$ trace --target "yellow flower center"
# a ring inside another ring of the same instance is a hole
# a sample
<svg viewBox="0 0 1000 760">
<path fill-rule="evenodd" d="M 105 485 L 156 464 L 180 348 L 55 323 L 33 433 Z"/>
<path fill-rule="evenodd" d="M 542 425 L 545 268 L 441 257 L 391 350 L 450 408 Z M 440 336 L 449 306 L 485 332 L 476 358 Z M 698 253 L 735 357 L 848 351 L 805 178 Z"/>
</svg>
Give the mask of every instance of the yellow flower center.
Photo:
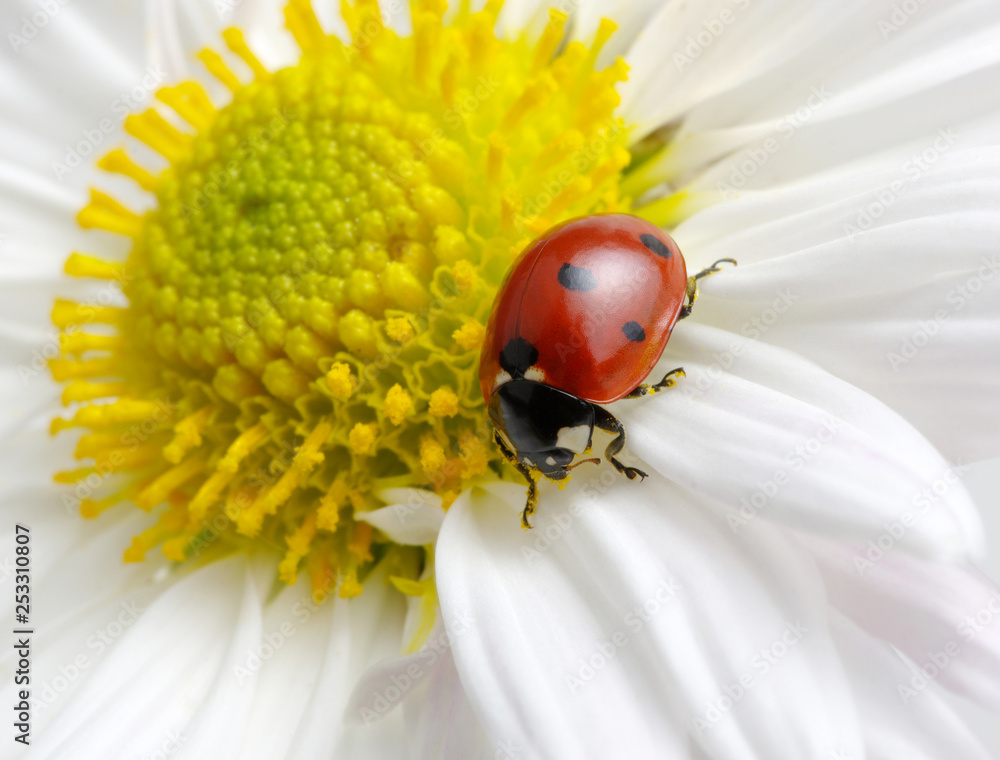
<svg viewBox="0 0 1000 760">
<path fill-rule="evenodd" d="M 232 57 L 205 50 L 198 57 L 232 95 L 220 108 L 195 81 L 164 88 L 155 94 L 161 105 L 126 120 L 126 131 L 165 158 L 163 168 L 142 167 L 119 148 L 100 161 L 101 168 L 128 176 L 156 198 L 152 210 L 139 215 L 97 190 L 78 218 L 82 226 L 126 236 L 132 248 L 124 264 L 75 252 L 65 264 L 68 274 L 120 281 L 128 307 L 59 300 L 52 319 L 63 331 L 62 356 L 50 364 L 71 410 L 51 428 L 84 427 L 75 455 L 87 465 L 56 477 L 77 487 L 72 497 L 88 518 L 124 501 L 150 513 L 151 527 L 135 537 L 124 558 L 137 561 L 157 545 L 171 560 L 210 556 L 259 542 L 282 549 L 281 578 L 289 583 L 307 570 L 316 594 L 356 595 L 374 560 L 393 550 L 387 537 L 353 515 L 385 505 L 378 495 L 386 488 L 405 486 L 434 490 L 447 506 L 460 491 L 479 480 L 503 477 L 504 467 L 492 444 L 476 377 L 478 354 L 493 297 L 514 256 L 539 232 L 564 219 L 595 211 L 629 210 L 617 189 L 629 156 L 615 88 L 628 72 L 622 60 L 599 72 L 594 61 L 615 26 L 604 21 L 593 44 L 563 43 L 566 16 L 554 10 L 540 39 L 503 41 L 494 36 L 499 1 L 474 14 L 464 5 L 446 25 L 443 0 L 413 2 L 413 37 L 401 38 L 385 27 L 375 0 L 341 5 L 354 41 L 346 45 L 322 30 L 307 0 L 290 0 L 285 22 L 303 52 L 297 65 L 270 73 L 233 28 L 222 35 Z"/>
</svg>

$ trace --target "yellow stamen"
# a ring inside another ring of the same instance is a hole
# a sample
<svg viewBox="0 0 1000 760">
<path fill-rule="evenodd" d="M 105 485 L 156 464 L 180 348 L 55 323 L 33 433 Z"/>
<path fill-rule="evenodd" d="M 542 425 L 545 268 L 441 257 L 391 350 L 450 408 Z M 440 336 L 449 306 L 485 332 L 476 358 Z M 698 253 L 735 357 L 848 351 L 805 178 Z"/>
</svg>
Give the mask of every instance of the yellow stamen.
<svg viewBox="0 0 1000 760">
<path fill-rule="evenodd" d="M 61 353 L 78 356 L 88 351 L 97 350 L 111 350 L 123 344 L 120 336 L 108 335 L 95 335 L 78 332 L 60 334 L 59 339 Z"/>
<path fill-rule="evenodd" d="M 141 218 L 136 214 L 106 194 L 92 189 L 90 203 L 79 212 L 76 219 L 82 228 L 87 229 L 96 228 L 129 237 L 136 235 L 141 230 Z"/>
<path fill-rule="evenodd" d="M 461 293 L 467 293 L 472 290 L 478 278 L 476 270 L 467 260 L 460 260 L 455 265 L 452 270 L 453 275 L 457 286 Z"/>
<path fill-rule="evenodd" d="M 258 424 L 239 435 L 228 448 L 224 457 L 218 464 L 218 470 L 222 472 L 236 473 L 241 461 L 245 458 L 267 439 L 269 432 L 266 426 L 262 422 Z"/>
<path fill-rule="evenodd" d="M 391 388 L 386 396 L 385 403 L 385 413 L 389 420 L 395 425 L 400 425 L 408 415 L 412 413 L 413 409 L 413 400 L 410 394 L 397 383 Z"/>
<path fill-rule="evenodd" d="M 436 417 L 454 417 L 458 411 L 458 397 L 452 389 L 447 387 L 442 387 L 432 393 L 430 397 L 429 408 L 430 413 Z"/>
<path fill-rule="evenodd" d="M 444 449 L 439 443 L 432 438 L 428 437 L 422 440 L 420 446 L 420 460 L 423 471 L 427 473 L 434 473 L 441 469 L 444 465 L 447 459 Z"/>
<path fill-rule="evenodd" d="M 134 538 L 131 545 L 124 555 L 124 562 L 134 562 L 141 561 L 149 550 L 162 542 L 183 527 L 184 522 L 183 511 L 180 507 L 175 507 L 163 513 L 158 523 Z"/>
<path fill-rule="evenodd" d="M 481 345 L 485 337 L 485 327 L 475 319 L 470 319 L 460 328 L 453 332 L 452 336 L 456 343 L 463 349 L 467 350 L 478 349 Z"/>
<path fill-rule="evenodd" d="M 204 467 L 204 462 L 198 459 L 190 459 L 168 470 L 157 478 L 148 487 L 137 495 L 136 504 L 142 509 L 148 510 L 165 500 L 174 491 L 202 471 Z"/>
<path fill-rule="evenodd" d="M 57 327 L 63 329 L 92 323 L 113 324 L 117 323 L 127 311 L 117 307 L 82 304 L 57 298 L 51 316 L 53 324 Z"/>
<path fill-rule="evenodd" d="M 290 586 L 296 582 L 298 565 L 302 558 L 308 554 L 311 543 L 317 532 L 317 517 L 315 512 L 309 514 L 296 531 L 286 538 L 288 550 L 279 567 L 279 577 Z"/>
<path fill-rule="evenodd" d="M 548 65 L 556 49 L 563 37 L 565 24 L 568 18 L 567 14 L 554 8 L 549 10 L 549 21 L 537 45 L 531 69 L 534 74 Z"/>
<path fill-rule="evenodd" d="M 285 9 L 285 18 L 286 26 L 303 52 L 314 52 L 322 47 L 327 38 L 318 21 L 308 0 L 290 0 Z"/>
<path fill-rule="evenodd" d="M 386 334 L 392 340 L 398 343 L 405 344 L 412 340 L 415 336 L 415 332 L 409 319 L 402 317 L 388 319 L 386 323 Z"/>
<path fill-rule="evenodd" d="M 178 463 L 190 449 L 201 445 L 202 441 L 201 433 L 209 423 L 216 410 L 215 405 L 208 405 L 178 422 L 175 427 L 175 435 L 173 441 L 163 449 L 164 458 L 171 463 Z"/>
<path fill-rule="evenodd" d="M 202 130 L 209 126 L 217 111 L 201 86 L 193 82 L 185 82 L 173 87 L 164 87 L 157 91 L 156 96 L 159 100 L 176 112 L 180 117 L 197 130 Z"/>
<path fill-rule="evenodd" d="M 190 503 L 188 508 L 189 520 L 197 524 L 203 519 L 208 510 L 218 500 L 223 489 L 230 483 L 234 476 L 234 472 L 218 470 L 204 481 Z"/>
<path fill-rule="evenodd" d="M 97 258 L 74 252 L 67 260 L 64 266 L 64 271 L 71 276 L 113 280 L 122 280 L 124 272 L 123 265 L 104 261 Z"/>
<path fill-rule="evenodd" d="M 506 144 L 502 136 L 499 132 L 494 132 L 489 137 L 489 150 L 486 175 L 487 181 L 494 184 L 500 182 L 502 178 L 502 172 L 505 156 L 509 153 L 509 149 Z"/>
<path fill-rule="evenodd" d="M 314 429 L 298 449 L 290 467 L 272 488 L 267 491 L 247 510 L 239 518 L 240 533 L 253 537 L 259 529 L 264 516 L 274 514 L 278 507 L 285 503 L 295 489 L 302 485 L 304 480 L 314 467 L 323 461 L 325 457 L 319 450 L 331 432 L 330 423 L 322 422 Z"/>
<path fill-rule="evenodd" d="M 331 393 L 333 397 L 342 400 L 348 399 L 352 394 L 357 381 L 352 377 L 349 365 L 342 362 L 335 362 L 327 374 L 327 380 Z"/>
<path fill-rule="evenodd" d="M 147 144 L 151 148 L 169 160 L 174 161 L 181 156 L 183 151 L 190 142 L 190 137 L 181 132 L 155 110 L 151 109 L 144 112 L 127 117 L 124 124 L 125 131 Z"/>
<path fill-rule="evenodd" d="M 238 91 L 242 86 L 242 84 L 218 53 L 206 48 L 198 53 L 197 57 L 214 77 L 234 93 Z"/>
<path fill-rule="evenodd" d="M 83 380 L 72 380 L 64 389 L 61 398 L 63 405 L 68 405 L 72 403 L 87 401 L 119 396 L 127 392 L 128 385 L 124 382 L 94 383 Z"/>
<path fill-rule="evenodd" d="M 126 398 L 122 398 L 110 404 L 85 406 L 79 409 L 69 421 L 59 418 L 54 419 L 51 426 L 52 432 L 76 426 L 98 429 L 124 423 L 168 419 L 172 414 L 170 408 L 161 402 Z"/>
<path fill-rule="evenodd" d="M 109 172 L 116 173 L 130 178 L 137 182 L 143 190 L 153 192 L 156 187 L 156 178 L 149 172 L 137 164 L 121 148 L 111 151 L 98 161 L 99 168 Z"/>
<path fill-rule="evenodd" d="M 79 378 L 96 378 L 114 375 L 119 366 L 112 356 L 78 361 L 73 361 L 62 359 L 54 359 L 49 362 L 50 371 L 57 383 Z"/>
<path fill-rule="evenodd" d="M 521 119 L 529 113 L 537 109 L 548 102 L 551 97 L 558 89 L 557 83 L 551 76 L 545 73 L 538 79 L 528 84 L 522 96 L 514 104 L 505 116 L 501 126 L 504 132 L 512 131 Z"/>
<path fill-rule="evenodd" d="M 377 436 L 377 426 L 373 424 L 366 424 L 358 422 L 351 430 L 349 436 L 349 441 L 351 450 L 354 454 L 361 455 L 368 454 L 371 450 Z"/>
<path fill-rule="evenodd" d="M 246 43 L 243 33 L 237 28 L 230 28 L 223 31 L 222 36 L 228 48 L 245 62 L 251 69 L 256 79 L 261 80 L 265 80 L 269 78 L 270 74 Z"/>
</svg>

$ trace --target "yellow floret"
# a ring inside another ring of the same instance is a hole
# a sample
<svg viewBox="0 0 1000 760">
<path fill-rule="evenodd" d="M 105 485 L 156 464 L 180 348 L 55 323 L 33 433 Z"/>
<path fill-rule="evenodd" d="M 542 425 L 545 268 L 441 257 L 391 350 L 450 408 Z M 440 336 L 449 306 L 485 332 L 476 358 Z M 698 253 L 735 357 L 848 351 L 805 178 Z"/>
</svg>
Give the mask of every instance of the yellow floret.
<svg viewBox="0 0 1000 760">
<path fill-rule="evenodd" d="M 411 323 L 406 317 L 398 317 L 388 319 L 385 327 L 387 336 L 392 340 L 403 344 L 407 343 L 414 338 L 415 332 Z"/>
<path fill-rule="evenodd" d="M 331 393 L 337 399 L 345 400 L 349 398 L 353 392 L 356 382 L 351 373 L 350 367 L 346 363 L 340 362 L 336 362 L 331 367 L 326 376 Z"/>
<path fill-rule="evenodd" d="M 458 397 L 452 389 L 447 387 L 442 387 L 433 392 L 430 397 L 429 404 L 429 410 L 432 415 L 436 417 L 454 417 L 457 413 L 459 409 L 458 402 Z"/>
<path fill-rule="evenodd" d="M 485 327 L 475 319 L 470 319 L 460 328 L 452 333 L 452 337 L 461 348 L 468 350 L 479 348 L 484 340 L 485 334 Z"/>
<path fill-rule="evenodd" d="M 445 452 L 442 446 L 432 438 L 428 437 L 421 441 L 420 448 L 420 459 L 422 469 L 428 474 L 436 472 L 441 469 L 447 460 Z"/>
<path fill-rule="evenodd" d="M 397 383 L 388 391 L 385 401 L 385 413 L 389 420 L 395 425 L 399 425 L 413 412 L 413 400 L 409 392 L 403 389 L 401 385 Z"/>
<path fill-rule="evenodd" d="M 376 439 L 377 435 L 377 426 L 374 424 L 366 424 L 358 422 L 351 430 L 349 434 L 349 442 L 352 452 L 359 455 L 364 455 L 370 453 L 372 446 Z"/>
</svg>

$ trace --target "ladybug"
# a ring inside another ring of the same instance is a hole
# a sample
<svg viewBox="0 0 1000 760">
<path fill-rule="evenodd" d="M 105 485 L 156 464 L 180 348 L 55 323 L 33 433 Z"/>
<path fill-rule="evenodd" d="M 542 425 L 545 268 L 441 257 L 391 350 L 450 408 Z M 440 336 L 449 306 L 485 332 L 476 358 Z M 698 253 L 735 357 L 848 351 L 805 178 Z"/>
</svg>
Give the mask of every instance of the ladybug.
<svg viewBox="0 0 1000 760">
<path fill-rule="evenodd" d="M 629 214 L 597 214 L 569 220 L 552 228 L 530 244 L 512 266 L 493 303 L 480 359 L 479 382 L 494 430 L 494 440 L 507 461 L 521 473 L 529 487 L 521 525 L 527 529 L 537 502 L 538 477 L 563 481 L 572 467 L 601 460 L 594 457 L 573 463 L 574 458 L 591 450 L 594 427 L 614 435 L 604 454 L 618 472 L 631 479 L 647 477 L 642 470 L 624 465 L 616 458 L 626 443 L 625 427 L 603 406 L 620 399 L 651 395 L 674 384 L 684 373 L 682 367 L 671 371 L 653 386 L 642 383 L 661 356 L 675 323 L 688 316 L 697 297 L 697 281 L 734 259 L 722 259 L 690 278 L 676 241 L 652 223 Z"/>
</svg>

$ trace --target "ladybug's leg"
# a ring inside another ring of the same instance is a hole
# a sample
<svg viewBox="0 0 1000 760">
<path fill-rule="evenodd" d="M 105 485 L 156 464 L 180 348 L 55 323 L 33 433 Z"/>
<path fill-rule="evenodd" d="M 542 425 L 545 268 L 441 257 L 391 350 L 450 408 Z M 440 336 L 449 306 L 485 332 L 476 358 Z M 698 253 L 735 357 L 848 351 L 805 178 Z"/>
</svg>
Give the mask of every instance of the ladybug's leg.
<svg viewBox="0 0 1000 760">
<path fill-rule="evenodd" d="M 687 376 L 683 368 L 678 368 L 669 372 L 663 377 L 661 381 L 652 386 L 644 384 L 638 386 L 622 398 L 628 399 L 632 399 L 654 394 L 666 388 L 673 387 L 676 382 L 676 378 Z"/>
<path fill-rule="evenodd" d="M 619 472 L 632 480 L 637 477 L 642 478 L 648 477 L 646 473 L 636 468 L 627 466 L 618 461 L 615 456 L 624 448 L 626 437 L 625 429 L 619 420 L 603 407 L 594 405 L 595 417 L 595 426 L 602 430 L 616 434 L 616 436 L 608 445 L 605 452 L 605 456 Z"/>
<path fill-rule="evenodd" d="M 678 320 L 689 316 L 697 299 L 698 295 L 697 281 L 711 274 L 721 271 L 719 265 L 723 263 L 728 263 L 737 264 L 736 260 L 731 258 L 722 258 L 713 263 L 711 266 L 707 267 L 688 279 L 686 293 L 687 303 L 682 307 L 678 317 Z"/>
<path fill-rule="evenodd" d="M 537 484 L 530 469 L 523 463 L 517 460 L 516 456 L 507 446 L 499 434 L 494 429 L 494 440 L 505 459 L 511 465 L 524 477 L 528 484 L 528 490 L 526 504 L 521 516 L 522 528 L 526 530 L 532 528 L 528 518 L 534 513 L 537 503 Z"/>
</svg>

